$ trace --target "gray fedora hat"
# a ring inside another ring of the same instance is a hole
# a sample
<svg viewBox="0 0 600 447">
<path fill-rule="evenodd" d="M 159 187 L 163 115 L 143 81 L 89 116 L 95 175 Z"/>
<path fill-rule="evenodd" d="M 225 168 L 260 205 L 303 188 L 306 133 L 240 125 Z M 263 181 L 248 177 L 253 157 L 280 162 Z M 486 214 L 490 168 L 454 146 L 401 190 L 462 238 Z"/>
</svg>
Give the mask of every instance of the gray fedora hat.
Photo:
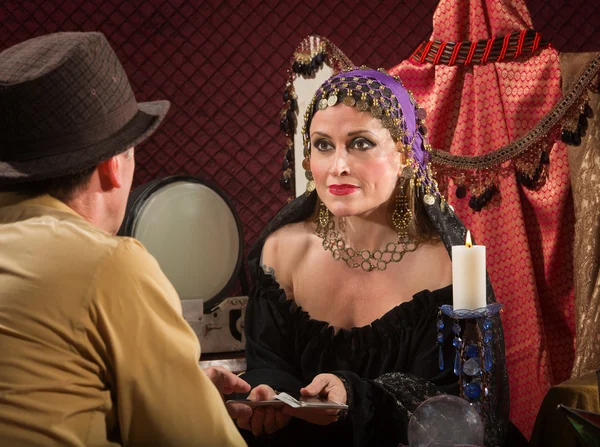
<svg viewBox="0 0 600 447">
<path fill-rule="evenodd" d="M 169 107 L 169 101 L 137 103 L 125 71 L 104 35 L 96 32 L 86 33 L 70 32 L 52 34 L 28 40 L 0 52 L 0 185 L 11 185 L 60 177 L 91 167 L 139 143 L 153 133 L 165 116 Z"/>
</svg>

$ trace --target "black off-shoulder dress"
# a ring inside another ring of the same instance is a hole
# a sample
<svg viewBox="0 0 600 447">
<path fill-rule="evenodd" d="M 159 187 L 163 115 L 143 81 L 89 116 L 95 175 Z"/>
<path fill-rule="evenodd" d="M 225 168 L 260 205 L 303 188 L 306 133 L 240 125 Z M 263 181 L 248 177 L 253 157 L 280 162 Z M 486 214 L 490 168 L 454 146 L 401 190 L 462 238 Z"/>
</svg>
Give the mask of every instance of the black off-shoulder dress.
<svg viewBox="0 0 600 447">
<path fill-rule="evenodd" d="M 407 444 L 407 427 L 411 414 L 426 398 L 442 393 L 459 394 L 459 385 L 453 371 L 454 351 L 451 332 L 452 321 L 445 317 L 443 350 L 444 368 L 440 370 L 436 322 L 440 305 L 452 303 L 452 286 L 432 291 L 425 290 L 415 295 L 411 301 L 400 304 L 367 326 L 336 331 L 325 322 L 312 319 L 292 300 L 288 300 L 272 274 L 267 272 L 259 265 L 264 242 L 269 235 L 286 224 L 301 221 L 309 217 L 315 205 L 316 195 L 299 197 L 282 209 L 265 230 L 253 248 L 248 259 L 252 282 L 245 320 L 247 370 L 242 377 L 252 385 L 267 384 L 276 390 L 297 392 L 320 373 L 333 373 L 344 378 L 351 399 L 349 411 L 339 421 L 327 426 L 320 426 L 293 418 L 288 426 L 272 435 L 255 437 L 249 432 L 241 430 L 249 445 L 306 446 L 396 446 L 400 443 Z M 489 386 L 491 393 L 482 415 L 485 422 L 486 446 L 504 445 L 508 421 L 508 384 L 506 375 L 502 327 L 499 318 L 494 319 L 494 366 Z M 448 250 L 463 241 L 466 230 L 450 209 L 440 207 L 437 201 L 428 213 Z M 496 300 L 488 282 L 488 303 Z"/>
<path fill-rule="evenodd" d="M 459 394 L 457 379 L 452 370 L 453 354 L 451 342 L 444 344 L 445 368 L 440 371 L 436 323 L 439 306 L 452 302 L 451 286 L 434 291 L 425 290 L 414 296 L 412 300 L 396 306 L 369 326 L 336 331 L 325 322 L 315 320 L 289 300 L 272 275 L 258 268 L 246 314 L 246 347 L 247 371 L 242 377 L 253 386 L 265 383 L 277 390 L 297 392 L 319 373 L 333 372 L 344 377 L 351 389 L 352 401 L 349 413 L 343 420 L 328 427 L 321 427 L 298 420 L 274 436 L 260 439 L 260 445 L 396 445 L 400 442 L 406 442 L 406 429 L 410 412 L 423 400 L 440 392 Z M 406 409 L 399 408 L 389 391 L 383 388 L 387 373 L 397 373 L 394 378 L 398 399 Z M 444 326 L 445 338 L 451 338 L 449 331 L 451 323 Z"/>
</svg>

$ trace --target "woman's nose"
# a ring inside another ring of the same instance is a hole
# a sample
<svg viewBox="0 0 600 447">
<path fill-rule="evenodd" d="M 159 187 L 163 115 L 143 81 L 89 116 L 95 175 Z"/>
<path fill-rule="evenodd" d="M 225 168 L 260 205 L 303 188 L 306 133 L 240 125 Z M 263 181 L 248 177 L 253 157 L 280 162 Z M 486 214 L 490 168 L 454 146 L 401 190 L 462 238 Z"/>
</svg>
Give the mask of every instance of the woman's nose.
<svg viewBox="0 0 600 447">
<path fill-rule="evenodd" d="M 343 149 L 339 150 L 336 150 L 330 169 L 330 174 L 336 176 L 348 175 L 350 173 L 346 151 Z"/>
</svg>

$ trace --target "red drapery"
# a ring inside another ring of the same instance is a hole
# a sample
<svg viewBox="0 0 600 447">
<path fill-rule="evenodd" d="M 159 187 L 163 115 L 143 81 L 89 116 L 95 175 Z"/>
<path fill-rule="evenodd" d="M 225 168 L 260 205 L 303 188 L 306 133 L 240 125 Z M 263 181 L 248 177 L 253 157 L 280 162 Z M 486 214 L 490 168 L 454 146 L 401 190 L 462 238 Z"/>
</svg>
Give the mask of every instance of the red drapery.
<svg viewBox="0 0 600 447">
<path fill-rule="evenodd" d="M 449 201 L 479 243 L 487 246 L 488 269 L 498 300 L 506 305 L 503 317 L 511 398 L 511 418 L 528 438 L 541 402 L 549 387 L 569 378 L 574 355 L 574 303 L 572 250 L 574 217 L 565 145 L 558 141 L 551 149 L 547 182 L 538 192 L 529 190 L 518 184 L 514 172 L 509 169 L 498 179 L 499 192 L 481 212 L 474 212 L 468 205 L 468 198 L 456 199 L 454 182 L 449 185 Z M 531 130 L 561 97 L 560 70 L 557 52 L 551 47 L 504 62 L 452 66 L 407 60 L 389 71 L 401 77 L 405 85 L 428 112 L 427 122 L 432 146 L 457 155 L 482 155 L 505 145 Z M 434 15 L 434 29 L 430 40 L 453 42 L 489 39 L 533 28 L 530 17 L 523 0 L 441 0 Z"/>
</svg>

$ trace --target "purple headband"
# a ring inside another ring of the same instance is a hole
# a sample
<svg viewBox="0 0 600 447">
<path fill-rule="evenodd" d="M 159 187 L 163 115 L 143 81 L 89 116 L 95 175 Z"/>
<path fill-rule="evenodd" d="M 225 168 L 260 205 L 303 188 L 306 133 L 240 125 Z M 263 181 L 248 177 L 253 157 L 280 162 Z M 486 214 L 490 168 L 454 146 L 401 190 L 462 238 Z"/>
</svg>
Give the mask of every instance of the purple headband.
<svg viewBox="0 0 600 447">
<path fill-rule="evenodd" d="M 378 118 L 389 131 L 399 150 L 404 150 L 409 164 L 413 171 L 412 177 L 418 187 L 422 186 L 426 204 L 432 204 L 434 200 L 432 194 L 439 195 L 437 184 L 432 176 L 430 166 L 430 148 L 425 137 L 427 130 L 424 124 L 426 114 L 425 110 L 419 107 L 412 95 L 402 84 L 400 79 L 381 71 L 370 69 L 354 69 L 336 74 L 323 83 L 316 93 L 306 111 L 303 130 L 305 166 L 307 179 L 312 182 L 312 173 L 309 168 L 310 152 L 310 142 L 309 129 L 312 118 L 317 111 L 340 104 L 354 107 L 363 112 L 370 112 L 374 117 Z"/>
</svg>

